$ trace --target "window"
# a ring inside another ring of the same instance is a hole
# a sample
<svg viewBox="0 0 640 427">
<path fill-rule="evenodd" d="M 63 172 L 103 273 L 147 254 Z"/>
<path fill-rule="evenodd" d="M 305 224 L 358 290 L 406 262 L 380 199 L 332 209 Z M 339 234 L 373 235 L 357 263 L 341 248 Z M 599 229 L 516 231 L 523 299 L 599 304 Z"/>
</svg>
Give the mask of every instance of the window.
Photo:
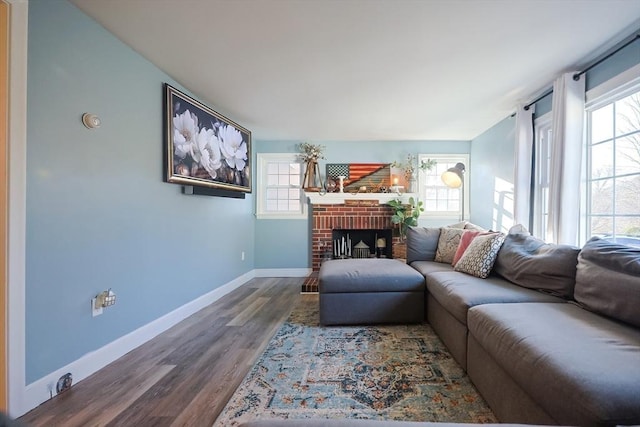
<svg viewBox="0 0 640 427">
<path fill-rule="evenodd" d="M 535 138 L 535 182 L 533 192 L 534 196 L 533 201 L 533 229 L 532 234 L 537 237 L 544 240 L 546 239 L 546 233 L 548 217 L 549 173 L 551 157 L 551 152 L 552 132 L 551 113 L 548 113 L 535 120 L 534 128 Z"/>
<path fill-rule="evenodd" d="M 593 106 L 587 108 L 586 212 L 584 228 L 585 240 L 593 236 L 608 237 L 614 238 L 622 243 L 640 244 L 640 85 L 636 85 L 633 89 L 612 95 Z"/>
<path fill-rule="evenodd" d="M 303 166 L 295 154 L 258 153 L 257 158 L 257 217 L 277 219 L 288 218 L 306 218 L 306 204 L 303 199 L 304 195 L 301 185 Z"/>
<path fill-rule="evenodd" d="M 468 189 L 469 163 L 469 156 L 465 154 L 441 155 L 437 155 L 419 154 L 419 162 L 429 159 L 434 159 L 437 163 L 435 167 L 427 171 L 419 170 L 419 184 L 418 188 L 420 200 L 423 201 L 425 210 L 422 215 L 431 217 L 460 219 L 463 205 L 465 208 L 465 213 L 464 217 L 468 219 L 468 195 L 469 191 L 463 191 Z M 448 169 L 453 167 L 458 163 L 462 163 L 466 166 L 463 188 L 456 189 L 447 187 L 442 181 L 441 176 Z M 465 200 L 463 204 L 461 198 L 464 193 Z"/>
</svg>

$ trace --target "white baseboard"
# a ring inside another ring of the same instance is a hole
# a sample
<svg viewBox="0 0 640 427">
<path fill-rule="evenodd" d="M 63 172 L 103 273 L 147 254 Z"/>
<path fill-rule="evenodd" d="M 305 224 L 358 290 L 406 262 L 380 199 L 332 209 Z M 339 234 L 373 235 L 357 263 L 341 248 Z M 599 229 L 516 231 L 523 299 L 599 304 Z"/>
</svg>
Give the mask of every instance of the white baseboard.
<svg viewBox="0 0 640 427">
<path fill-rule="evenodd" d="M 284 268 L 280 269 L 254 269 L 255 277 L 306 277 L 312 272 L 312 268 Z"/>
<path fill-rule="evenodd" d="M 254 269 L 216 289 L 129 333 L 102 347 L 39 379 L 25 387 L 22 402 L 22 408 L 17 408 L 13 416 L 20 416 L 49 399 L 51 395 L 55 395 L 55 385 L 59 378 L 66 373 L 72 373 L 74 385 L 130 351 L 138 347 L 176 324 L 241 286 L 256 276 Z"/>
</svg>

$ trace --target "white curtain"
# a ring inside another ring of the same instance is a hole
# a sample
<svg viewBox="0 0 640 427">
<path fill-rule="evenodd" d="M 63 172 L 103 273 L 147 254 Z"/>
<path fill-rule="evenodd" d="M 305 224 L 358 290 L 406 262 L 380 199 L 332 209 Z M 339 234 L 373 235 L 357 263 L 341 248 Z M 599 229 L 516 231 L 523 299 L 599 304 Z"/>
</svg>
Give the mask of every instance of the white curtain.
<svg viewBox="0 0 640 427">
<path fill-rule="evenodd" d="M 533 135 L 533 117 L 535 106 L 530 106 L 530 108 L 525 110 L 524 105 L 519 105 L 516 112 L 516 138 L 514 184 L 514 224 L 521 224 L 531 230 L 530 217 L 530 211 L 532 208 L 530 201 L 531 197 L 532 159 Z"/>
<path fill-rule="evenodd" d="M 552 120 L 552 136 L 549 195 L 547 231 L 546 241 L 562 244 L 578 245 L 578 227 L 580 211 L 580 185 L 583 144 L 585 105 L 585 80 L 583 75 L 577 82 L 573 78 L 574 73 L 567 73 L 555 80 L 553 87 Z"/>
</svg>

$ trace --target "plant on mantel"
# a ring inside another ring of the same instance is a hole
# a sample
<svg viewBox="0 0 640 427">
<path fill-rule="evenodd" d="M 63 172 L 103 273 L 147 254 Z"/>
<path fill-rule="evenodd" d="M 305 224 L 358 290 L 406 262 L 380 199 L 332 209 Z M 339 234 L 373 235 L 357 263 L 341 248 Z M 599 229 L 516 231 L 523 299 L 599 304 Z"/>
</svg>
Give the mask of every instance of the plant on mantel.
<svg viewBox="0 0 640 427">
<path fill-rule="evenodd" d="M 418 157 L 412 154 L 408 154 L 405 162 L 401 162 L 395 161 L 391 164 L 392 167 L 401 169 L 407 182 L 409 182 L 413 179 L 415 179 L 415 175 L 416 169 L 420 169 L 424 171 L 431 170 L 435 166 L 437 162 L 433 159 L 421 160 L 418 163 Z"/>
<path fill-rule="evenodd" d="M 399 230 L 401 240 L 404 241 L 406 237 L 407 228 L 410 226 L 414 226 L 418 225 L 418 219 L 420 215 L 424 210 L 423 206 L 423 202 L 410 197 L 408 203 L 404 203 L 399 199 L 395 199 L 388 202 L 387 205 L 391 207 L 393 211 L 391 219 L 392 224 L 397 225 Z"/>
<path fill-rule="evenodd" d="M 325 159 L 323 152 L 325 147 L 323 145 L 307 143 L 308 142 L 303 142 L 298 145 L 301 153 L 297 156 L 306 164 L 303 180 L 302 189 L 318 191 L 322 184 L 318 166 L 318 159 Z"/>
</svg>

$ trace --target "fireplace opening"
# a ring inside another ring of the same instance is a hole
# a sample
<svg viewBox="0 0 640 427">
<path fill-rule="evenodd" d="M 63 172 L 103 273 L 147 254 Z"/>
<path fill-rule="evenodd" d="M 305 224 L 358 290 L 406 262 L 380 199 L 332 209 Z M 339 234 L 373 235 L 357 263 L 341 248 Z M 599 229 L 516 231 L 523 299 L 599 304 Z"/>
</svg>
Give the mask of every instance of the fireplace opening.
<svg viewBox="0 0 640 427">
<path fill-rule="evenodd" d="M 332 259 L 357 258 L 392 258 L 392 229 L 332 229 Z"/>
</svg>

